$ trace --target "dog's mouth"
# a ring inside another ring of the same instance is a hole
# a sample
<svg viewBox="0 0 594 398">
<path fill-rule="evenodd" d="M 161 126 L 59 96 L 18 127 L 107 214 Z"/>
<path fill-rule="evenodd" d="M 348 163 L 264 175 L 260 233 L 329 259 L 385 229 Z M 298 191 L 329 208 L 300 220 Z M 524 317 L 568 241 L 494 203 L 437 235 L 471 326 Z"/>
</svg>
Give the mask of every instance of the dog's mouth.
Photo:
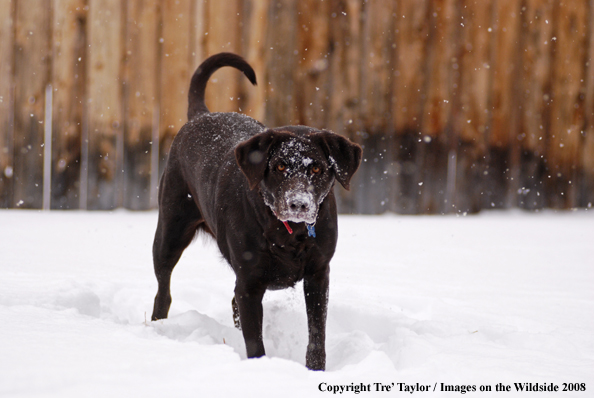
<svg viewBox="0 0 594 398">
<path fill-rule="evenodd" d="M 316 220 L 317 216 L 317 211 L 313 212 L 313 214 L 306 214 L 302 213 L 294 214 L 295 213 L 285 214 L 275 211 L 274 213 L 278 220 L 284 223 L 292 222 L 299 223 L 314 224 Z"/>
</svg>

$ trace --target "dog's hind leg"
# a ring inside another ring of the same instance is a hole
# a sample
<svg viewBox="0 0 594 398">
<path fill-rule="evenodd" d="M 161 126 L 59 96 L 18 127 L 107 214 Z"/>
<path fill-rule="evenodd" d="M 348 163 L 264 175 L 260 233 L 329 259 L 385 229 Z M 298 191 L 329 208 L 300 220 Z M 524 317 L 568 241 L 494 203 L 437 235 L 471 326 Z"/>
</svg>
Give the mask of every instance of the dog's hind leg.
<svg viewBox="0 0 594 398">
<path fill-rule="evenodd" d="M 173 184 L 167 187 L 167 192 L 161 191 L 159 218 L 153 246 L 153 257 L 154 269 L 158 284 L 158 291 L 154 303 L 153 313 L 151 319 L 154 320 L 166 318 L 171 304 L 170 282 L 172 272 L 185 248 L 189 245 L 203 221 L 199 210 L 187 192 L 183 192 L 181 184 Z M 167 181 L 161 183 L 161 189 L 165 188 Z"/>
<path fill-rule="evenodd" d="M 153 313 L 151 318 L 154 320 L 166 318 L 171 304 L 170 282 L 172 272 L 185 248 L 189 245 L 195 235 L 200 222 L 199 213 L 194 205 L 194 214 L 190 214 L 186 211 L 183 216 L 170 218 L 163 217 L 159 216 L 159 220 L 153 246 L 153 260 L 155 273 L 158 283 L 158 291 L 154 303 Z"/>
</svg>

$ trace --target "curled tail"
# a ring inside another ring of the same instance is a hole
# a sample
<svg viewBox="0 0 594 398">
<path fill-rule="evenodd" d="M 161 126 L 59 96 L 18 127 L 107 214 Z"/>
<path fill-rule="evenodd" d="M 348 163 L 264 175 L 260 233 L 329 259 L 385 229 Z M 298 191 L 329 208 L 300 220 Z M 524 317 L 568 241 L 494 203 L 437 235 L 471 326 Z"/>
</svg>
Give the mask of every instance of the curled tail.
<svg viewBox="0 0 594 398">
<path fill-rule="evenodd" d="M 210 112 L 205 104 L 204 99 L 206 86 L 209 79 L 212 74 L 221 67 L 230 66 L 242 71 L 253 85 L 257 85 L 255 72 L 249 64 L 240 56 L 232 53 L 219 53 L 208 58 L 199 66 L 192 77 L 188 97 L 189 101 L 188 114 L 188 120 L 192 120 L 197 114 L 201 113 Z"/>
</svg>

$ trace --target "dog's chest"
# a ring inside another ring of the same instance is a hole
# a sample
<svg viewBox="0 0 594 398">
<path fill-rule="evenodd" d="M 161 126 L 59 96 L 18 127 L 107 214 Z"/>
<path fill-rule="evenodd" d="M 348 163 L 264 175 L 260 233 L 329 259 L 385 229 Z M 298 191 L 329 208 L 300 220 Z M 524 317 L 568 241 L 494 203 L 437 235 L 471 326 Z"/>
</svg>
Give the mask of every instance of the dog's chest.
<svg viewBox="0 0 594 398">
<path fill-rule="evenodd" d="M 287 236 L 279 236 L 274 234 L 273 239 L 267 239 L 268 246 L 269 260 L 266 269 L 267 278 L 270 282 L 269 288 L 274 289 L 279 289 L 293 286 L 304 277 L 306 270 L 313 265 L 315 256 L 317 249 L 315 242 L 307 234 L 300 231 L 296 232 L 292 235 L 288 235 L 288 232 L 284 231 Z"/>
</svg>

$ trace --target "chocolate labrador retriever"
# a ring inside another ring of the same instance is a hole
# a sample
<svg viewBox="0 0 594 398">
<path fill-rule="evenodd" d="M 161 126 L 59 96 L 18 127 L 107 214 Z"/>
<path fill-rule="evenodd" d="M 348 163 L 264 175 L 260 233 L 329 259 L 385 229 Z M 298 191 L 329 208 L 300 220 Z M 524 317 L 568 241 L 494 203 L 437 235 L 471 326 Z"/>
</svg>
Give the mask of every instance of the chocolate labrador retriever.
<svg viewBox="0 0 594 398">
<path fill-rule="evenodd" d="M 173 268 L 198 231 L 202 230 L 214 237 L 221 252 L 236 274 L 235 294 L 233 299 L 234 313 L 239 320 L 249 358 L 265 355 L 262 334 L 263 311 L 262 300 L 266 290 L 291 287 L 303 279 L 309 334 L 306 358 L 306 367 L 322 371 L 325 367 L 325 329 L 327 310 L 329 278 L 329 263 L 335 251 L 337 239 L 337 214 L 333 188 L 335 180 L 348 189 L 350 180 L 360 164 L 362 148 L 333 132 L 302 126 L 268 128 L 250 117 L 236 113 L 210 113 L 204 102 L 205 88 L 209 78 L 219 67 L 230 66 L 242 71 L 252 83 L 256 84 L 255 72 L 246 61 L 234 54 L 220 53 L 209 58 L 200 65 L 192 77 L 189 93 L 188 121 L 181 129 L 173 141 L 159 189 L 159 214 L 153 249 L 154 269 L 159 284 L 151 320 L 166 318 L 171 304 L 170 281 Z"/>
</svg>

